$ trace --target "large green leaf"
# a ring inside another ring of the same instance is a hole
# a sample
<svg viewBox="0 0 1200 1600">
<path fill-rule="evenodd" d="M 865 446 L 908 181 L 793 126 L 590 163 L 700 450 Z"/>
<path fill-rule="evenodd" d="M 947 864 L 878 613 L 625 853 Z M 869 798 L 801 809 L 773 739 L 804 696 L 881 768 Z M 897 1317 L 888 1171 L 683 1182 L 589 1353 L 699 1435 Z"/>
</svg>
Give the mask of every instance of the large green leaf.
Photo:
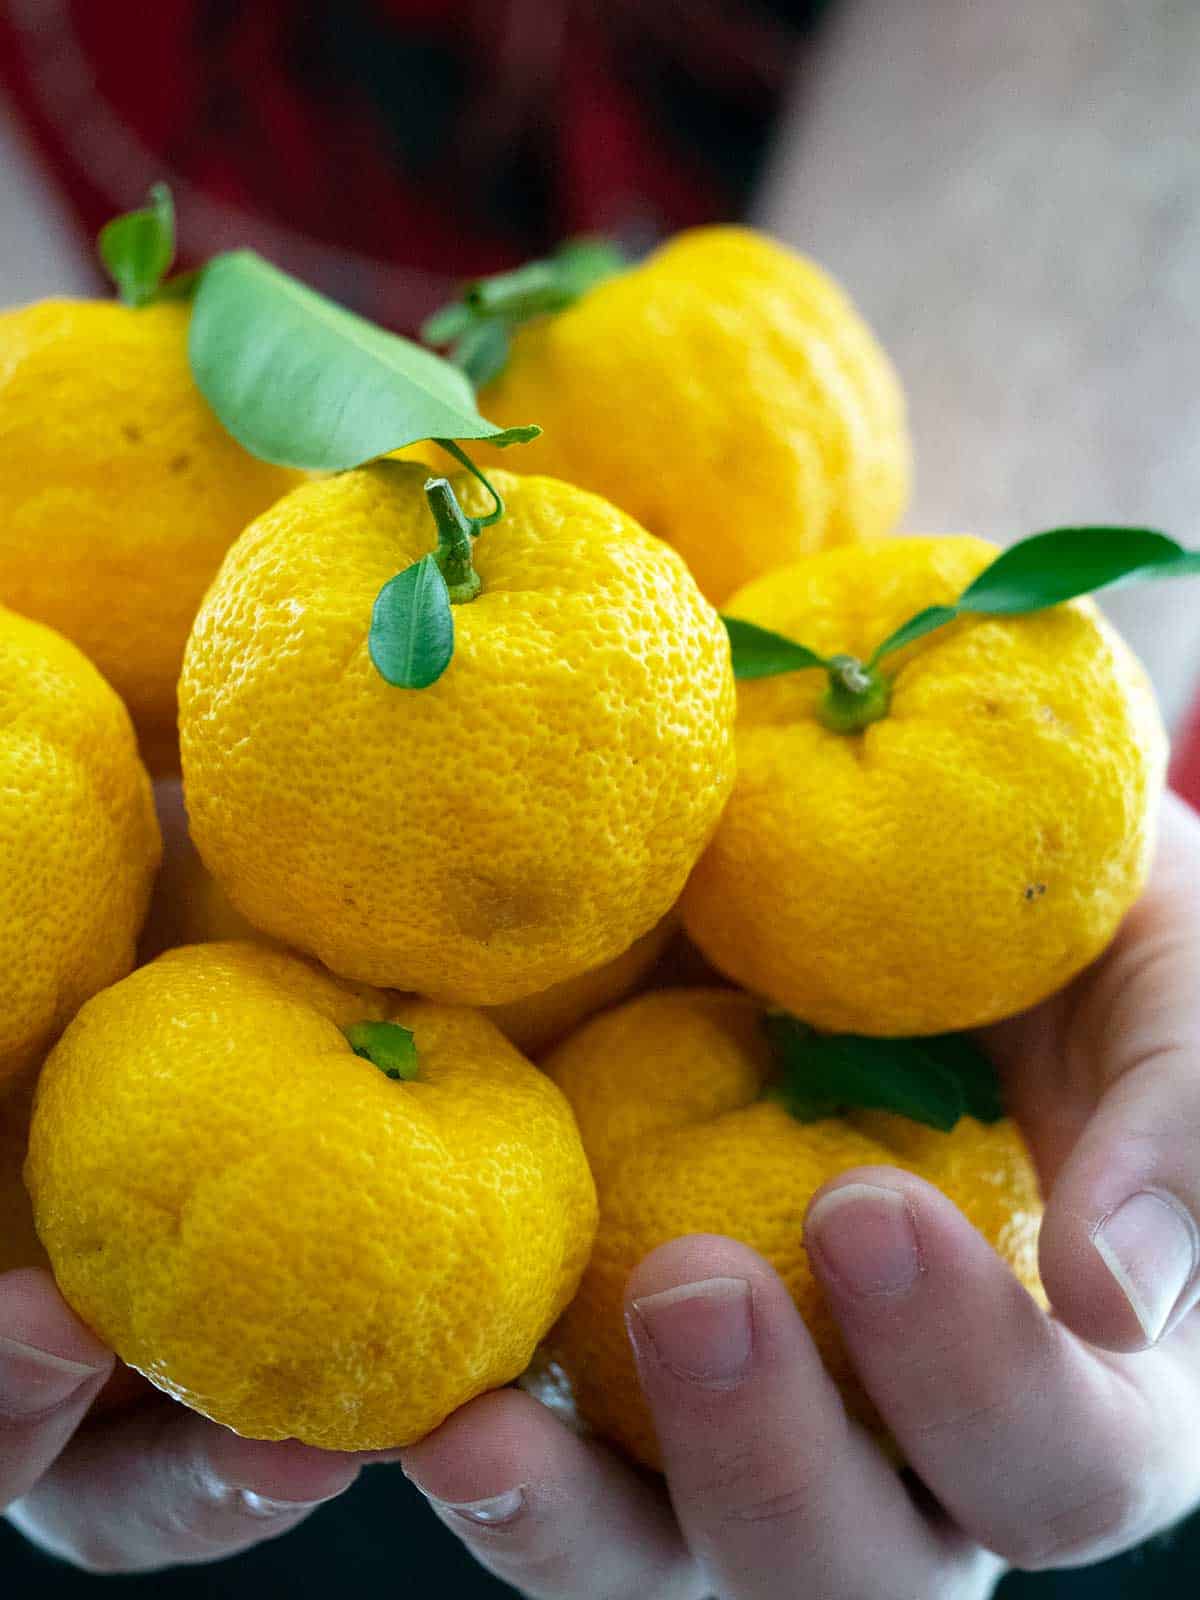
<svg viewBox="0 0 1200 1600">
<path fill-rule="evenodd" d="M 216 257 L 204 270 L 191 317 L 190 358 L 197 383 L 225 427 L 250 453 L 275 463 L 316 471 L 341 471 L 427 438 L 484 439 L 500 446 L 534 437 L 537 428 L 499 429 L 478 414 L 469 381 L 457 368 L 416 344 L 384 330 L 327 299 L 249 250 Z"/>
</svg>

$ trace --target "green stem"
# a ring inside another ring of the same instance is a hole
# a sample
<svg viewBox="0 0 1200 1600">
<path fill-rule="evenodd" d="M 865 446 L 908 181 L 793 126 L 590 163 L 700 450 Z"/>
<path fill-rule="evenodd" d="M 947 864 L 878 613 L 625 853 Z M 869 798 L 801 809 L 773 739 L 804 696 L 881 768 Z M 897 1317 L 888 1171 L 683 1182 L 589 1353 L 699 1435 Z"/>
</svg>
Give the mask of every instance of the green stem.
<svg viewBox="0 0 1200 1600">
<path fill-rule="evenodd" d="M 445 580 L 451 604 L 469 603 L 481 592 L 481 580 L 473 565 L 473 541 L 478 532 L 477 526 L 462 510 L 448 480 L 444 478 L 431 478 L 424 484 L 424 491 L 438 531 L 438 544 L 433 556 Z"/>
<path fill-rule="evenodd" d="M 494 511 L 485 516 L 472 519 L 476 536 L 480 530 L 497 522 L 504 514 L 505 509 L 503 499 L 490 481 L 455 440 L 439 438 L 432 441 L 456 459 L 462 466 L 474 476 L 492 498 Z"/>
<path fill-rule="evenodd" d="M 476 281 L 468 287 L 463 296 L 465 304 L 478 316 L 491 318 L 502 317 L 521 322 L 533 316 L 561 309 L 573 298 L 569 288 L 563 284 L 562 275 L 553 261 L 538 260 L 530 262 L 512 271 Z"/>
<path fill-rule="evenodd" d="M 835 655 L 828 662 L 829 685 L 817 705 L 818 720 L 833 731 L 843 734 L 857 732 L 886 715 L 890 704 L 890 683 L 881 672 L 849 655 Z"/>
</svg>

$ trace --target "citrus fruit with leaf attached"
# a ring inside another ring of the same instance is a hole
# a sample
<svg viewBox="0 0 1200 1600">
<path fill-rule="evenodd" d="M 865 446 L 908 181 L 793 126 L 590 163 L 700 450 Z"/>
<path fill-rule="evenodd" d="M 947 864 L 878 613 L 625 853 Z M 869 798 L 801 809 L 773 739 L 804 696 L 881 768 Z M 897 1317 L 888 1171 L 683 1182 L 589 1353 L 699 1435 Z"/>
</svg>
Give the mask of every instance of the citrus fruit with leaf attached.
<svg viewBox="0 0 1200 1600">
<path fill-rule="evenodd" d="M 129 715 L 115 693 L 75 646 L 48 628 L 0 607 L 0 1086 L 35 1065 L 84 1000 L 129 971 L 159 858 L 159 839 L 148 778 L 140 761 Z"/>
<path fill-rule="evenodd" d="M 349 977 L 452 1001 L 499 1005 L 547 988 L 619 956 L 669 910 L 715 825 L 733 780 L 733 693 L 728 638 L 677 555 L 602 499 L 555 480 L 494 474 L 506 514 L 463 542 L 470 582 L 447 584 L 435 564 L 448 523 L 435 524 L 431 503 L 445 520 L 490 503 L 471 477 L 426 488 L 424 467 L 388 460 L 299 488 L 253 524 L 231 549 L 197 619 L 180 686 L 184 783 L 193 837 L 207 865 L 251 924 Z"/>
<path fill-rule="evenodd" d="M 0 1085 L 0 1274 L 24 1267 L 45 1267 L 46 1257 L 35 1230 L 31 1204 L 23 1179 L 23 1166 L 26 1155 L 35 1076 L 31 1072 L 17 1083 Z"/>
<path fill-rule="evenodd" d="M 252 518 L 298 480 L 296 474 L 251 458 L 222 428 L 193 383 L 187 360 L 188 310 L 181 302 L 131 307 L 109 302 L 54 300 L 0 313 L 0 602 L 56 627 L 82 649 L 126 701 L 152 766 L 175 764 L 175 689 L 191 619 L 228 545 Z"/>
<path fill-rule="evenodd" d="M 283 952 L 225 943 L 170 951 L 90 1002 L 48 1058 L 39 1084 L 26 1172 L 39 1231 L 66 1300 L 125 1361 L 175 1397 L 243 1434 L 352 1451 L 413 1442 L 471 1397 L 515 1378 L 575 1288 L 594 1234 L 596 1196 L 571 1113 L 560 1092 L 485 1020 L 469 1010 L 399 999 L 341 981 Z"/>
<path fill-rule="evenodd" d="M 987 614 L 1061 592 L 1056 573 L 1021 589 L 1019 565 L 1064 543 L 1052 533 L 1005 553 L 973 538 L 900 539 L 827 552 L 749 585 L 729 601 L 730 628 L 746 642 L 738 689 L 738 780 L 719 830 L 689 883 L 681 908 L 689 935 L 719 970 L 819 1027 L 878 1035 L 927 1034 L 969 1028 L 1019 1012 L 1055 992 L 1103 950 L 1146 879 L 1166 755 L 1166 739 L 1148 682 L 1132 654 L 1088 599 L 1078 599 L 1023 614 Z M 1074 541 L 1091 562 L 1096 553 L 1082 537 Z"/>
<path fill-rule="evenodd" d="M 523 454 L 527 470 L 550 473 L 604 494 L 681 552 L 704 593 L 718 603 L 743 582 L 811 551 L 889 532 L 907 501 L 911 460 L 901 391 L 888 359 L 843 291 L 813 263 L 748 228 L 708 227 L 679 234 L 643 263 L 584 289 L 575 302 L 547 312 L 546 284 L 530 284 L 530 269 L 476 286 L 467 306 L 481 306 L 480 333 L 532 314 L 513 334 L 498 374 L 479 391 L 480 409 L 500 424 L 536 419 L 545 431 Z"/>
<path fill-rule="evenodd" d="M 762 1254 L 783 1278 L 853 1416 L 878 1433 L 883 1426 L 857 1381 L 808 1262 L 801 1235 L 808 1200 L 824 1182 L 852 1166 L 884 1163 L 916 1172 L 946 1193 L 1001 1254 L 1031 1291 L 1040 1295 L 1035 1259 L 1040 1207 L 1034 1170 L 1013 1123 L 962 1116 L 948 1132 L 920 1124 L 906 1116 L 863 1110 L 802 1122 L 789 1108 L 789 1093 L 805 1099 L 803 1052 L 784 1074 L 764 1027 L 761 1007 L 747 995 L 721 989 L 650 993 L 592 1020 L 548 1057 L 545 1068 L 573 1106 L 597 1185 L 601 1215 L 595 1247 L 576 1296 L 548 1340 L 544 1356 L 558 1367 L 584 1420 L 647 1465 L 659 1464 L 652 1422 L 640 1389 L 623 1318 L 624 1286 L 637 1263 L 652 1249 L 683 1234 L 714 1233 L 741 1240 Z"/>
</svg>

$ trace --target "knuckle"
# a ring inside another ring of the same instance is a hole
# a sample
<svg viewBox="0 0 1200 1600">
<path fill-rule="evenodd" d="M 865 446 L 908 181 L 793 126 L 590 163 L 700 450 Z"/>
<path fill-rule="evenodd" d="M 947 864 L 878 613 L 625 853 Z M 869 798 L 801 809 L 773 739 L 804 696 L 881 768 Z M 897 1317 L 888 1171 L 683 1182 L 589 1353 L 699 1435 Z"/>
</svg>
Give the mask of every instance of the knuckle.
<svg viewBox="0 0 1200 1600">
<path fill-rule="evenodd" d="M 756 1443 L 718 1456 L 704 1477 L 689 1485 L 688 1500 L 706 1511 L 719 1525 L 732 1532 L 799 1522 L 814 1513 L 819 1496 L 823 1474 L 805 1472 L 800 1460 L 789 1461 L 786 1480 L 782 1478 L 778 1464 L 765 1461 Z"/>
<path fill-rule="evenodd" d="M 1026 1507 L 1027 1516 L 1011 1523 L 993 1538 L 981 1540 L 1020 1570 L 1041 1571 L 1084 1559 L 1097 1560 L 1139 1541 L 1154 1525 L 1153 1497 L 1147 1492 L 1145 1475 L 1131 1462 L 1115 1466 L 1103 1466 L 1081 1477 L 1054 1509 L 1047 1508 L 1058 1498 L 1052 1494 L 1043 1496 L 1039 1505 Z"/>
</svg>

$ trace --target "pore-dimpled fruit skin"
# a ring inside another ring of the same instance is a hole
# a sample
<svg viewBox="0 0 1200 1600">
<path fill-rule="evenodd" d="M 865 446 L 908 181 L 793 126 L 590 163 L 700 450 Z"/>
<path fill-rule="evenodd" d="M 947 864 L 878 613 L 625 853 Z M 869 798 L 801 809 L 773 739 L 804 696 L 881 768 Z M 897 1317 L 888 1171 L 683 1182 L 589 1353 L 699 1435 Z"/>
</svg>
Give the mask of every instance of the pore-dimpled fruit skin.
<svg viewBox="0 0 1200 1600">
<path fill-rule="evenodd" d="M 946 1193 L 1000 1253 L 1031 1292 L 1042 1298 L 1037 1269 L 1037 1235 L 1042 1210 L 1034 1170 L 1017 1129 L 1009 1120 L 985 1126 L 968 1116 L 946 1134 L 901 1117 L 868 1111 L 802 1124 L 766 1091 L 773 1070 L 758 1001 L 730 990 L 681 990 L 650 993 L 590 1021 L 548 1057 L 544 1067 L 573 1106 L 601 1199 L 596 1245 L 577 1294 L 547 1342 L 545 1357 L 557 1364 L 584 1419 L 647 1466 L 660 1465 L 652 1419 L 642 1396 L 623 1317 L 624 1291 L 631 1271 L 652 1249 L 682 1235 L 713 1232 L 754 1247 L 780 1273 L 852 1415 L 880 1436 L 884 1426 L 858 1382 L 803 1246 L 803 1221 L 809 1199 L 828 1180 L 852 1166 L 886 1164 L 914 1171 Z"/>
<path fill-rule="evenodd" d="M 1088 599 L 1029 615 L 964 618 L 883 661 L 892 689 L 889 713 L 853 735 L 829 730 L 816 714 L 827 674 L 813 669 L 738 683 L 738 781 L 715 838 L 693 875 L 681 905 L 687 932 L 714 965 L 746 987 L 827 1030 L 896 1036 L 968 1029 L 1017 1013 L 1055 992 L 1102 952 L 1144 884 L 1151 858 L 1168 746 L 1153 695 L 1138 661 Z M 747 586 L 730 600 L 726 612 L 802 643 L 825 657 L 844 652 L 865 660 L 893 631 L 927 606 L 951 603 L 999 552 L 981 539 L 899 538 L 822 553 Z"/>
<path fill-rule="evenodd" d="M 89 1003 L 48 1060 L 39 1083 L 27 1171 L 38 1228 L 66 1300 L 122 1358 L 176 1398 L 244 1434 L 353 1451 L 414 1442 L 471 1397 L 516 1378 L 576 1287 L 596 1224 L 594 1188 L 570 1109 L 558 1090 L 475 1011 L 395 998 L 344 982 L 284 953 L 242 943 L 172 950 Z M 393 1080 L 353 1051 L 342 1030 L 360 1021 L 392 1019 L 413 1030 L 419 1062 L 415 1081 Z"/>
<path fill-rule="evenodd" d="M 504 425 L 537 421 L 544 433 L 524 450 L 528 470 L 554 474 L 605 495 L 682 553 L 704 593 L 716 603 L 749 579 L 811 551 L 890 532 L 907 500 L 911 468 L 902 392 L 889 361 L 843 290 L 815 264 L 748 228 L 706 227 L 682 232 L 637 266 L 593 289 L 568 310 L 541 318 L 516 332 L 507 366 L 479 395 L 484 415 Z M 498 458 L 483 446 L 480 459 Z"/>
<path fill-rule="evenodd" d="M 191 621 L 228 545 L 251 519 L 299 480 L 299 474 L 252 458 L 223 429 L 192 381 L 187 356 L 188 308 L 181 301 L 133 309 L 111 301 L 49 300 L 0 313 L 0 602 L 55 627 L 78 645 L 126 701 L 152 766 L 176 766 L 176 684 Z"/>
<path fill-rule="evenodd" d="M 141 763 L 129 715 L 114 691 L 75 646 L 48 628 L 0 607 L 0 1094 L 9 1080 L 34 1067 L 83 1001 L 130 970 L 159 859 L 160 845 L 149 780 Z"/>
<path fill-rule="evenodd" d="M 434 526 L 423 492 L 427 468 L 388 461 L 297 489 L 250 527 L 230 552 L 201 610 L 188 648 L 180 693 L 184 783 L 194 842 L 236 907 L 256 927 L 350 977 L 451 1001 L 485 1005 L 517 1000 L 617 957 L 668 911 L 714 827 L 733 781 L 733 685 L 726 633 L 676 554 L 602 499 L 551 479 L 493 475 L 507 512 L 474 543 L 482 594 L 454 608 L 455 652 L 445 675 L 425 690 L 399 689 L 384 682 L 367 654 L 371 612 L 382 585 L 434 547 Z M 474 515 L 491 505 L 473 479 L 458 478 L 457 494 Z"/>
</svg>

